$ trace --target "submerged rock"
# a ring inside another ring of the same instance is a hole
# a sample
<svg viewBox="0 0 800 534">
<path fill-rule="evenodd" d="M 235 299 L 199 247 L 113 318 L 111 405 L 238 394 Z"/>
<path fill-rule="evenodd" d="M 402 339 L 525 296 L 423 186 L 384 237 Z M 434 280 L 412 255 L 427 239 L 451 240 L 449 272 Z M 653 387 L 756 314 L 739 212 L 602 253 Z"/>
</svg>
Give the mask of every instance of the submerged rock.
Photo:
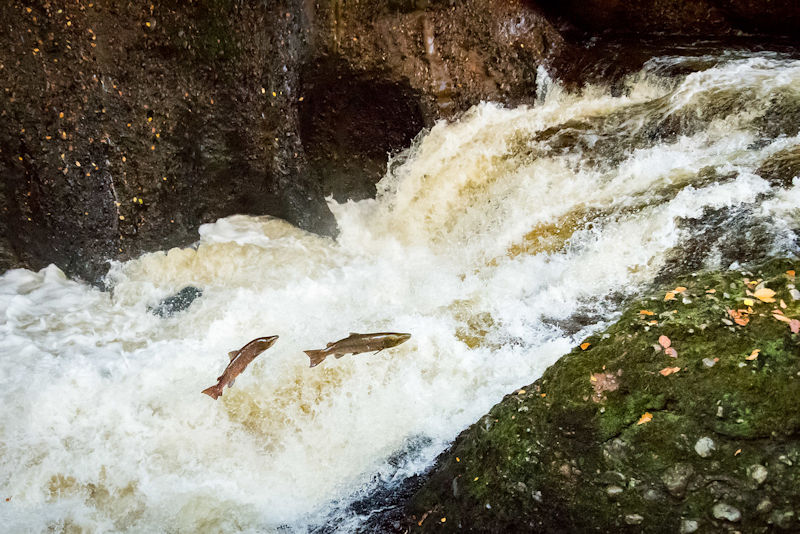
<svg viewBox="0 0 800 534">
<path fill-rule="evenodd" d="M 425 485 L 416 493 L 407 510 L 410 531 L 524 532 L 667 532 L 722 531 L 734 525 L 743 532 L 768 532 L 775 527 L 792 530 L 800 527 L 792 511 L 800 500 L 800 416 L 795 403 L 800 396 L 800 333 L 792 332 L 792 321 L 800 316 L 800 304 L 790 298 L 796 264 L 787 260 L 774 260 L 753 273 L 737 271 L 703 272 L 661 288 L 631 305 L 615 325 L 585 341 L 592 343 L 587 350 L 576 349 L 549 368 L 537 382 L 506 397 L 481 420 L 459 436 L 449 451 L 442 455 Z M 593 397 L 593 376 L 620 370 L 619 384 L 599 401 Z M 676 358 L 652 349 L 663 335 L 677 352 Z M 686 297 L 665 300 L 668 291 Z M 458 494 L 451 492 L 457 480 Z M 723 321 L 735 319 L 731 327 Z"/>
<path fill-rule="evenodd" d="M 181 311 L 185 310 L 198 298 L 203 294 L 202 289 L 192 286 L 187 286 L 182 289 L 176 294 L 164 299 L 156 306 L 149 308 L 152 313 L 163 318 L 169 317 Z"/>
</svg>

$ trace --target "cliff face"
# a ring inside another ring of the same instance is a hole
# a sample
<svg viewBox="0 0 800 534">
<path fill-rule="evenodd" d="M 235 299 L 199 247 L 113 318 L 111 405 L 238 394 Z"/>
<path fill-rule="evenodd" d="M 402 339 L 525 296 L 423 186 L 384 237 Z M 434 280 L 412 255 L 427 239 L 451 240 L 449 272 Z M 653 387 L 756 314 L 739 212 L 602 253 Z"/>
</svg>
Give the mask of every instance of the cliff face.
<svg viewBox="0 0 800 534">
<path fill-rule="evenodd" d="M 0 35 L 0 65 L 4 97 L 0 106 L 0 267 L 58 265 L 69 274 L 95 281 L 105 272 L 108 259 L 127 259 L 145 251 L 186 244 L 195 239 L 197 225 L 234 213 L 275 215 L 316 233 L 335 234 L 335 224 L 324 199 L 329 194 L 338 200 L 371 197 L 385 168 L 388 153 L 406 147 L 420 130 L 442 118 L 451 118 L 483 99 L 515 105 L 534 101 L 537 68 L 545 63 L 576 83 L 596 64 L 597 51 L 563 39 L 606 28 L 619 33 L 645 19 L 637 31 L 676 31 L 690 27 L 694 33 L 725 34 L 744 27 L 773 32 L 792 31 L 797 9 L 792 2 L 771 2 L 766 7 L 745 2 L 708 2 L 689 8 L 678 2 L 590 3 L 395 0 L 388 2 L 300 1 L 251 3 L 232 0 L 71 2 L 40 0 L 32 2 L 10 1 L 0 7 L 4 30 Z"/>
</svg>

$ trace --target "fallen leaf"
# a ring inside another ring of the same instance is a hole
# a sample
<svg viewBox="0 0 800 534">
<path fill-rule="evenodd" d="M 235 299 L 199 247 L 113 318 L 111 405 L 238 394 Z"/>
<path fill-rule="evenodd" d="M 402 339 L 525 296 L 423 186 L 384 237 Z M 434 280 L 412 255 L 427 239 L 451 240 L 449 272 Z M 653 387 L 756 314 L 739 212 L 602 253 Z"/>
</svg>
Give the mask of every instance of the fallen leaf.
<svg viewBox="0 0 800 534">
<path fill-rule="evenodd" d="M 671 341 L 667 336 L 663 335 L 661 335 L 658 340 L 659 344 L 665 349 L 671 346 Z"/>
<path fill-rule="evenodd" d="M 734 454 L 734 456 L 738 456 L 742 451 L 742 449 L 737 449 Z"/>
<path fill-rule="evenodd" d="M 764 302 L 775 302 L 774 296 L 776 292 L 768 288 L 764 287 L 755 291 L 754 294 L 755 297 Z"/>
<path fill-rule="evenodd" d="M 782 298 L 779 302 L 779 304 L 782 309 L 786 309 L 787 308 L 787 304 L 785 303 L 783 299 Z"/>
<path fill-rule="evenodd" d="M 640 425 L 645 424 L 651 421 L 653 417 L 651 413 L 647 412 L 645 412 L 640 418 L 637 423 L 637 425 Z"/>
<path fill-rule="evenodd" d="M 667 292 L 664 298 L 664 301 L 675 300 L 675 293 L 671 291 L 669 292 Z"/>
<path fill-rule="evenodd" d="M 676 350 L 672 347 L 669 347 L 665 349 L 665 354 L 671 357 L 676 358 L 677 358 L 678 355 Z"/>
<path fill-rule="evenodd" d="M 796 334 L 800 332 L 800 320 L 794 319 L 793 318 L 789 324 L 791 331 Z"/>
<path fill-rule="evenodd" d="M 687 288 L 682 286 L 678 286 L 672 291 L 675 293 L 681 293 L 687 290 Z"/>
<path fill-rule="evenodd" d="M 648 316 L 652 316 L 655 315 L 654 312 L 647 310 L 640 310 L 639 314 Z"/>
<path fill-rule="evenodd" d="M 751 353 L 750 355 L 745 358 L 746 360 L 751 361 L 757 359 L 760 352 L 760 349 L 754 349 Z"/>
<path fill-rule="evenodd" d="M 795 271 L 793 270 L 787 270 L 786 273 L 789 277 L 794 277 L 795 275 Z"/>
<path fill-rule="evenodd" d="M 648 324 L 653 325 L 657 325 L 658 323 L 658 321 L 656 320 L 651 320 L 653 321 L 649 321 Z"/>
<path fill-rule="evenodd" d="M 736 324 L 743 326 L 747 325 L 749 322 L 749 318 L 746 310 L 728 310 L 729 315 L 731 316 Z"/>
<path fill-rule="evenodd" d="M 527 391 L 523 389 L 520 389 L 517 393 L 517 394 L 521 395 L 525 393 Z"/>
<path fill-rule="evenodd" d="M 716 291 L 716 290 L 712 288 L 712 289 L 707 290 L 706 293 L 712 294 L 717 292 Z"/>
<path fill-rule="evenodd" d="M 752 306 L 756 303 L 751 299 L 749 298 L 745 298 L 744 300 L 743 298 L 743 304 L 747 306 Z"/>
<path fill-rule="evenodd" d="M 782 314 L 776 313 L 777 311 L 778 310 L 774 311 L 772 315 L 774 319 L 791 324 L 792 319 L 789 318 Z"/>
<path fill-rule="evenodd" d="M 682 368 L 678 367 L 667 367 L 663 369 L 658 372 L 663 376 L 667 376 L 674 373 L 678 372 Z"/>
<path fill-rule="evenodd" d="M 580 348 L 585 351 L 586 350 L 588 349 L 591 344 L 592 343 L 586 342 L 585 342 L 580 345 Z"/>
</svg>

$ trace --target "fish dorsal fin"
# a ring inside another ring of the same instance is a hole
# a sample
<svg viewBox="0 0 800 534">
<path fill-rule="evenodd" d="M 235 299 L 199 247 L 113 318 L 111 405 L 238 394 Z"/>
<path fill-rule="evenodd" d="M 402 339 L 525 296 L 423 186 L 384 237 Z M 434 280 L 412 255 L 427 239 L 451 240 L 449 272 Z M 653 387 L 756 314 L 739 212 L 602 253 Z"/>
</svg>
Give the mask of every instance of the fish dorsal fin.
<svg viewBox="0 0 800 534">
<path fill-rule="evenodd" d="M 357 336 L 361 335 L 355 332 L 350 332 L 349 335 L 349 336 L 353 337 L 351 336 Z"/>
<path fill-rule="evenodd" d="M 326 347 L 330 347 L 334 345 L 336 343 L 334 342 L 330 342 L 328 343 L 327 343 Z"/>
<path fill-rule="evenodd" d="M 230 351 L 228 354 L 231 362 L 232 360 L 238 355 L 240 351 L 236 350 L 238 351 Z"/>
<path fill-rule="evenodd" d="M 228 383 L 228 387 L 229 389 L 232 388 L 235 382 L 235 379 L 233 379 Z"/>
</svg>

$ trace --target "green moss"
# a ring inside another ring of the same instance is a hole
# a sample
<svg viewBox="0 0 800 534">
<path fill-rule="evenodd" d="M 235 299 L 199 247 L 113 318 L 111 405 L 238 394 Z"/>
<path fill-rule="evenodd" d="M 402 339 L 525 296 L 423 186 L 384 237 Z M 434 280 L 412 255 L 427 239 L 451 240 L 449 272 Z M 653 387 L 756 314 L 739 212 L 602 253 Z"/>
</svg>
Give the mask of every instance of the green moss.
<svg viewBox="0 0 800 534">
<path fill-rule="evenodd" d="M 771 528 L 758 505 L 765 497 L 774 502 L 800 502 L 799 469 L 782 451 L 799 449 L 800 413 L 795 407 L 800 396 L 800 334 L 792 334 L 788 324 L 773 317 L 778 311 L 790 318 L 800 318 L 800 301 L 794 301 L 789 291 L 795 279 L 787 274 L 793 262 L 781 259 L 768 263 L 752 274 L 730 271 L 700 273 L 679 281 L 684 288 L 662 287 L 633 303 L 610 329 L 588 340 L 588 350 L 577 348 L 546 371 L 540 380 L 503 400 L 459 438 L 412 503 L 412 515 L 419 518 L 428 513 L 421 529 L 455 530 L 466 525 L 474 531 L 610 531 L 677 532 L 682 517 L 697 520 L 711 530 L 723 526 L 710 512 L 715 503 L 724 502 L 736 506 L 744 515 L 739 526 L 754 533 Z M 670 489 L 665 481 L 677 464 L 691 470 L 683 490 Z M 771 477 L 762 487 L 748 474 L 748 466 L 765 465 Z M 763 285 L 775 291 L 775 303 L 762 302 L 752 294 Z M 701 456 L 695 448 L 701 438 L 710 438 L 715 446 Z M 677 357 L 669 357 L 659 343 L 660 336 L 668 337 Z M 742 310 L 746 325 L 735 324 L 729 310 Z M 659 371 L 676 367 L 680 370 L 664 377 Z M 645 412 L 653 419 L 638 425 Z M 676 298 L 664 299 L 670 291 Z"/>
</svg>

